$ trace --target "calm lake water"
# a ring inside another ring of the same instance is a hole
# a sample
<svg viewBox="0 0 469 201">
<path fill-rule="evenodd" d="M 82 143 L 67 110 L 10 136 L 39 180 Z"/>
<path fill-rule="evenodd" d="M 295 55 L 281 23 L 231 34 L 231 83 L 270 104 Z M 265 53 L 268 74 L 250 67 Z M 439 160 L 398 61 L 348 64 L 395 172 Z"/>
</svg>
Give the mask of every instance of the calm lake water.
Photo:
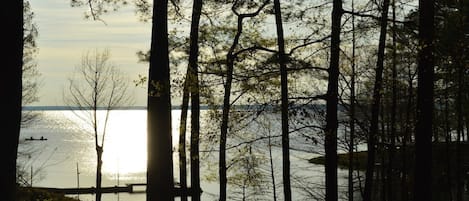
<svg viewBox="0 0 469 201">
<path fill-rule="evenodd" d="M 65 110 L 46 110 L 44 111 L 33 111 L 41 114 L 40 119 L 21 131 L 21 141 L 20 150 L 33 150 L 32 154 L 21 158 L 25 171 L 33 171 L 33 186 L 48 187 L 77 187 L 79 182 L 79 187 L 90 187 L 95 185 L 96 156 L 93 136 L 85 131 L 89 129 L 73 112 Z M 112 111 L 105 140 L 103 158 L 103 186 L 125 185 L 131 183 L 146 183 L 146 110 L 118 110 Z M 323 167 L 308 163 L 307 159 L 318 155 L 297 151 L 292 151 L 291 162 L 293 193 L 295 200 L 311 200 L 311 195 L 321 196 L 324 183 Z M 202 186 L 203 192 L 202 200 L 215 200 L 218 193 L 217 175 L 218 171 L 216 153 L 203 158 L 201 166 Z M 277 197 L 282 198 L 281 150 L 274 146 L 272 150 L 273 154 Z M 133 194 L 122 193 L 118 194 L 103 194 L 103 201 L 145 201 L 145 194 Z M 177 150 L 178 134 L 178 126 L 180 114 L 180 110 L 173 110 L 173 147 Z M 340 184 L 340 190 L 346 190 L 346 170 L 339 170 Z M 175 152 L 174 157 L 175 180 L 178 180 L 177 152 Z M 272 200 L 273 188 L 265 188 L 266 200 Z M 80 195 L 80 200 L 94 200 L 94 196 Z M 262 174 L 270 174 L 270 165 L 266 163 Z M 48 139 L 43 141 L 32 141 L 24 140 L 31 137 Z M 278 135 L 279 129 L 272 128 L 272 135 Z M 270 175 L 264 185 L 272 185 Z M 264 159 L 268 157 L 267 152 L 261 152 L 265 155 Z M 230 195 L 236 197 L 235 191 Z M 294 139 L 291 143 L 295 143 Z"/>
</svg>

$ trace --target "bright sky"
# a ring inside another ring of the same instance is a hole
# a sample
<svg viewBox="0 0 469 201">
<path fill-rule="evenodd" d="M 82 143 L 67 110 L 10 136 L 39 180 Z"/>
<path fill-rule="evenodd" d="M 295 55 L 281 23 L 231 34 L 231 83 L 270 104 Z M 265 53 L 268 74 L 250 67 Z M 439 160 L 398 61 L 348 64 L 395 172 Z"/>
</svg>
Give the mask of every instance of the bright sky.
<svg viewBox="0 0 469 201">
<path fill-rule="evenodd" d="M 142 63 L 138 63 L 136 52 L 142 50 L 149 50 L 150 44 L 151 24 L 140 22 L 134 12 L 133 7 L 123 8 L 117 12 L 102 17 L 105 21 L 107 25 L 102 22 L 83 19 L 86 7 L 78 8 L 70 8 L 70 0 L 30 0 L 32 9 L 35 14 L 34 20 L 38 27 L 39 31 L 39 36 L 37 40 L 39 50 L 36 59 L 41 76 L 41 86 L 39 92 L 39 101 L 32 105 L 50 106 L 63 105 L 63 90 L 67 83 L 67 79 L 74 69 L 80 62 L 81 57 L 84 52 L 88 50 L 101 49 L 108 48 L 111 52 L 111 61 L 124 72 L 128 75 L 130 81 L 137 79 L 139 74 L 147 76 L 148 64 Z M 134 96 L 135 105 L 146 105 L 146 91 L 141 87 L 135 87 L 131 81 L 130 87 Z"/>
</svg>

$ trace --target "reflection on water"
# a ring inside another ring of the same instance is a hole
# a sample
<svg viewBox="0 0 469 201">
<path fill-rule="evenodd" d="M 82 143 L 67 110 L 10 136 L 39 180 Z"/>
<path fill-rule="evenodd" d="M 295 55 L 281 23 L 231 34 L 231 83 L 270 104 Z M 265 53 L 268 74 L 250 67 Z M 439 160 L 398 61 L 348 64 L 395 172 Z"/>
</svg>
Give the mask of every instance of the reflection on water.
<svg viewBox="0 0 469 201">
<path fill-rule="evenodd" d="M 20 146 L 20 150 L 33 149 L 34 152 L 26 164 L 28 170 L 32 166 L 33 171 L 38 173 L 33 176 L 33 186 L 52 187 L 77 187 L 79 178 L 79 187 L 88 187 L 95 186 L 96 154 L 94 147 L 94 139 L 92 134 L 87 132 L 88 128 L 73 112 L 64 110 L 48 110 L 42 112 L 41 118 L 31 126 L 21 130 L 21 140 L 25 142 Z M 118 110 L 111 112 L 104 146 L 103 161 L 103 186 L 125 185 L 131 183 L 146 183 L 146 110 Z M 307 180 L 314 181 L 315 185 L 324 185 L 323 167 L 307 163 L 307 159 L 311 158 L 313 154 L 291 151 L 291 160 L 293 182 Z M 212 177 L 218 172 L 216 161 L 218 154 L 214 154 L 207 158 L 203 158 L 201 166 L 201 177 L 206 178 L 212 176 L 211 180 L 203 180 L 201 185 L 203 190 L 202 200 L 213 200 L 218 193 L 217 179 Z M 145 201 L 145 194 L 103 194 L 103 201 Z M 277 180 L 277 194 L 281 196 L 281 149 L 274 147 L 273 152 L 274 167 Z M 178 137 L 178 126 L 180 114 L 180 110 L 173 110 L 173 147 L 177 147 Z M 300 196 L 312 187 L 307 187 L 300 184 L 299 188 L 309 188 L 298 191 L 293 190 L 293 196 Z M 175 180 L 178 181 L 178 174 L 177 153 L 174 153 L 174 160 Z M 49 139 L 44 141 L 25 141 L 23 140 L 30 137 L 37 138 L 43 137 Z M 93 196 L 80 195 L 80 200 L 94 200 Z M 339 170 L 339 175 L 346 175 L 346 171 Z M 260 133 L 259 128 L 253 129 L 255 133 Z M 338 182 L 345 185 L 345 179 Z M 291 144 L 296 144 L 292 140 Z M 271 130 L 280 130 L 275 128 Z"/>
<path fill-rule="evenodd" d="M 71 111 L 59 110 L 55 111 L 43 111 L 40 119 L 29 127 L 22 129 L 20 139 L 25 142 L 19 149 L 35 149 L 31 156 L 33 171 L 41 170 L 40 174 L 33 174 L 33 185 L 47 187 L 77 187 L 79 178 L 79 186 L 84 187 L 95 186 L 96 158 L 96 153 L 94 149 L 94 138 L 86 124 Z M 111 118 L 109 119 L 103 154 L 103 186 L 124 185 L 128 183 L 146 183 L 146 163 L 147 157 L 146 150 L 146 110 L 117 110 L 111 112 Z M 145 200 L 145 194 L 132 194 L 129 200 Z M 47 141 L 24 141 L 29 137 L 38 138 L 45 137 Z M 116 195 L 104 195 L 103 200 L 116 200 Z M 126 195 L 120 194 L 120 200 L 126 200 Z M 85 199 L 88 197 L 81 194 L 80 199 Z M 172 115 L 178 115 L 179 111 L 174 111 Z M 175 138 L 172 142 L 177 142 L 177 134 Z M 77 178 L 77 169 L 79 174 Z M 90 200 L 93 198 L 88 196 Z"/>
</svg>

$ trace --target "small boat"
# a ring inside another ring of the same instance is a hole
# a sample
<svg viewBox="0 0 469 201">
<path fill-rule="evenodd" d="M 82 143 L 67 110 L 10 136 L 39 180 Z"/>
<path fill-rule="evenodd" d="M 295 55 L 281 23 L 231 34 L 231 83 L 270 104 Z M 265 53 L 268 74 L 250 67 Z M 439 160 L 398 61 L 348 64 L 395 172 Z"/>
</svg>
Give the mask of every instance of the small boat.
<svg viewBox="0 0 469 201">
<path fill-rule="evenodd" d="M 37 139 L 38 138 L 33 138 L 31 135 L 31 137 L 24 139 L 27 141 L 36 141 L 34 140 L 44 141 L 48 139 L 46 137 L 45 139 L 42 135 L 41 138 Z"/>
</svg>

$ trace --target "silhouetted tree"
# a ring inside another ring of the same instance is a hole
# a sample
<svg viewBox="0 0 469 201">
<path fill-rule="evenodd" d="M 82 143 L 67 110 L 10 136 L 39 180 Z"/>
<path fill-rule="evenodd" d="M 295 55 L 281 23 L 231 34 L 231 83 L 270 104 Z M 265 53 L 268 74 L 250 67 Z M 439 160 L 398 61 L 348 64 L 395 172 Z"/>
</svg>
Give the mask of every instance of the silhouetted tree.
<svg viewBox="0 0 469 201">
<path fill-rule="evenodd" d="M 342 0 L 334 0 L 333 4 L 331 28 L 330 64 L 328 72 L 329 75 L 328 80 L 326 112 L 325 145 L 325 167 L 326 197 L 326 201 L 337 201 L 338 199 L 337 167 L 337 139 L 338 119 L 337 115 L 338 103 L 338 79 L 340 71 L 339 70 L 340 48 L 340 41 L 342 10 Z"/>
<path fill-rule="evenodd" d="M 201 196 L 200 185 L 200 167 L 199 146 L 200 124 L 200 101 L 198 67 L 199 45 L 199 27 L 200 17 L 202 13 L 203 0 L 194 0 L 193 5 L 190 38 L 189 66 L 189 78 L 191 98 L 191 142 L 190 146 L 191 176 L 191 184 L 192 192 L 191 201 L 199 201 Z"/>
<path fill-rule="evenodd" d="M 370 128 L 367 145 L 367 150 L 368 154 L 367 163 L 366 175 L 364 197 L 364 201 L 371 201 L 372 199 L 373 180 L 375 161 L 375 150 L 376 140 L 378 133 L 379 129 L 378 129 L 380 109 L 381 92 L 383 88 L 383 77 L 385 45 L 386 41 L 388 16 L 388 11 L 390 3 L 389 0 L 383 0 L 383 9 L 381 12 L 380 28 L 379 45 L 378 49 L 377 62 L 375 72 L 375 80 L 373 92 L 373 100 L 371 108 L 371 117 Z"/>
<path fill-rule="evenodd" d="M 353 179 L 354 161 L 354 154 L 355 129 L 355 94 L 356 88 L 355 90 L 356 78 L 355 80 L 356 74 L 356 46 L 355 23 L 355 15 L 351 15 L 352 31 L 352 53 L 351 64 L 350 87 L 350 98 L 349 102 L 350 106 L 349 113 L 350 117 L 349 118 L 350 131 L 349 138 L 349 144 L 348 148 L 349 156 L 348 179 L 348 197 L 349 201 L 354 201 L 354 183 Z M 351 5 L 352 12 L 356 11 L 355 10 L 354 0 L 352 0 Z"/>
<path fill-rule="evenodd" d="M 0 15 L 4 21 L 2 36 L 3 41 L 2 46 L 2 64 L 1 73 L 4 77 L 0 81 L 0 94 L 2 94 L 2 104 L 4 107 L 2 114 L 2 128 L 3 138 L 0 143 L 2 150 L 2 164 L 0 169 L 1 173 L 0 186 L 0 193 L 5 200 L 16 200 L 16 163 L 21 122 L 22 86 L 22 70 L 23 48 L 23 1 L 11 1 L 4 4 L 0 10 Z"/>
<path fill-rule="evenodd" d="M 174 195 L 173 190 L 174 186 L 173 175 L 172 148 L 171 121 L 170 73 L 169 68 L 168 41 L 168 0 L 155 0 L 153 7 L 152 28 L 150 58 L 150 64 L 148 80 L 148 95 L 147 118 L 148 133 L 147 142 L 148 149 L 147 172 L 147 201 L 167 201 L 174 200 Z"/>
<path fill-rule="evenodd" d="M 28 1 L 24 1 L 24 34 L 23 39 L 24 43 L 23 56 L 23 70 L 22 74 L 23 78 L 22 85 L 22 105 L 24 106 L 38 101 L 38 97 L 39 83 L 38 78 L 40 74 L 37 68 L 37 64 L 35 60 L 35 57 L 38 50 L 36 43 L 36 39 L 38 35 L 37 25 L 33 22 L 34 14 Z M 34 113 L 29 111 L 22 111 L 22 125 L 25 126 L 38 117 L 38 113 Z"/>
<path fill-rule="evenodd" d="M 128 93 L 128 82 L 123 75 L 110 61 L 110 54 L 109 50 L 105 50 L 101 53 L 97 49 L 94 53 L 87 52 L 82 57 L 81 63 L 77 68 L 77 74 L 69 79 L 68 88 L 64 95 L 64 101 L 87 126 L 89 126 L 94 138 L 96 154 L 97 154 L 96 181 L 96 201 L 101 201 L 102 166 L 103 164 L 102 155 L 104 151 L 104 144 L 107 131 L 107 126 L 111 110 L 117 109 L 123 106 L 127 106 L 132 102 Z M 75 111 L 76 106 L 80 112 Z M 104 115 L 99 111 L 103 109 Z"/>
<path fill-rule="evenodd" d="M 397 114 L 397 101 L 398 97 L 397 86 L 397 52 L 396 47 L 397 49 L 396 20 L 396 0 L 392 0 L 392 20 L 393 18 L 392 25 L 392 56 L 391 54 L 392 59 L 391 63 L 392 67 L 392 71 L 391 86 L 392 90 L 391 99 L 391 104 L 390 137 L 389 135 L 390 141 L 388 163 L 388 170 L 387 174 L 388 180 L 388 200 L 395 200 L 394 185 L 394 181 L 397 177 L 394 173 L 394 164 L 396 145 L 396 136 L 397 130 L 396 126 Z"/>
<path fill-rule="evenodd" d="M 238 25 L 236 34 L 232 44 L 226 56 L 226 80 L 224 86 L 224 94 L 223 101 L 222 116 L 220 136 L 220 141 L 219 148 L 220 146 L 219 161 L 219 174 L 220 196 L 219 201 L 226 201 L 227 176 L 226 153 L 226 148 L 228 129 L 229 116 L 231 105 L 230 99 L 233 75 L 233 71 L 235 59 L 236 58 L 233 54 L 235 49 L 238 44 L 242 31 L 242 21 L 244 17 L 240 17 L 238 14 Z M 232 9 L 235 10 L 235 3 Z"/>
<path fill-rule="evenodd" d="M 101 17 L 102 15 L 110 12 L 111 11 L 117 11 L 122 5 L 126 5 L 128 2 L 125 0 L 108 0 L 104 1 L 96 0 L 71 0 L 69 4 L 73 7 L 77 7 L 86 6 L 88 7 L 88 11 L 85 12 L 85 18 L 90 19 L 97 21 L 102 21 L 104 24 L 104 20 Z"/>
<path fill-rule="evenodd" d="M 189 64 L 183 84 L 183 92 L 181 108 L 180 133 L 179 146 L 180 184 L 182 189 L 187 191 L 187 181 L 186 146 L 185 148 L 186 140 L 186 127 L 189 96 L 191 97 L 191 137 L 190 150 L 191 174 L 192 200 L 200 200 L 200 173 L 199 150 L 200 120 L 200 105 L 198 73 L 198 52 L 199 46 L 198 42 L 199 34 L 199 25 L 202 8 L 202 0 L 194 0 L 193 3 L 192 14 L 192 18 L 190 30 L 190 35 L 189 60 Z M 181 197 L 182 201 L 187 200 L 187 196 L 183 195 Z"/>
<path fill-rule="evenodd" d="M 290 154 L 288 116 L 289 116 L 288 112 L 289 110 L 288 105 L 288 92 L 287 69 L 287 59 L 285 53 L 285 45 L 283 29 L 283 24 L 282 20 L 280 0 L 274 0 L 274 7 L 276 27 L 278 48 L 278 62 L 280 67 L 281 87 L 281 116 L 282 144 L 283 176 L 284 199 L 288 201 L 292 200 L 291 196 L 290 173 Z"/>
<path fill-rule="evenodd" d="M 36 54 L 38 50 L 36 42 L 38 35 L 38 31 L 36 23 L 34 21 L 34 14 L 28 1 L 23 1 L 24 28 L 23 45 L 23 49 L 22 96 L 22 105 L 23 107 L 38 101 L 38 97 L 39 83 L 38 78 L 40 75 L 35 58 Z M 17 171 L 17 181 L 19 185 L 27 186 L 31 184 L 33 178 L 40 178 L 36 177 L 42 168 L 40 167 L 35 167 L 35 170 L 32 176 L 28 166 L 31 161 L 32 157 L 38 150 L 32 148 L 26 143 L 20 140 L 19 143 Z M 21 120 L 21 127 L 24 128 L 30 126 L 32 122 L 40 117 L 40 112 L 23 110 Z M 27 148 L 21 149 L 22 146 Z"/>
<path fill-rule="evenodd" d="M 415 163 L 414 200 L 432 200 L 432 187 L 432 135 L 433 131 L 432 127 L 433 123 L 433 94 L 434 62 L 433 49 L 434 35 L 434 0 L 419 0 L 419 20 L 418 31 L 419 41 L 418 70 L 417 108 L 415 139 Z"/>
<path fill-rule="evenodd" d="M 237 25 L 236 32 L 231 45 L 226 55 L 226 73 L 225 71 L 226 79 L 224 85 L 224 92 L 222 114 L 221 128 L 220 135 L 219 172 L 220 194 L 220 201 L 225 201 L 226 199 L 227 174 L 226 155 L 226 148 L 228 129 L 229 117 L 231 105 L 230 98 L 233 79 L 233 72 L 236 58 L 238 53 L 234 52 L 239 43 L 239 40 L 243 32 L 243 20 L 246 18 L 251 18 L 257 16 L 260 12 L 267 4 L 268 1 L 264 2 L 257 10 L 251 13 L 239 13 L 238 8 L 242 3 L 237 0 L 233 2 L 232 11 L 236 16 L 237 18 Z"/>
<path fill-rule="evenodd" d="M 183 85 L 182 99 L 181 108 L 181 112 L 179 128 L 179 143 L 178 147 L 179 157 L 179 173 L 181 190 L 187 191 L 187 173 L 186 140 L 187 116 L 189 105 L 190 86 L 189 79 L 190 81 L 189 74 L 189 70 L 188 68 L 186 75 Z M 182 194 L 181 201 L 187 201 L 187 196 Z"/>
</svg>

